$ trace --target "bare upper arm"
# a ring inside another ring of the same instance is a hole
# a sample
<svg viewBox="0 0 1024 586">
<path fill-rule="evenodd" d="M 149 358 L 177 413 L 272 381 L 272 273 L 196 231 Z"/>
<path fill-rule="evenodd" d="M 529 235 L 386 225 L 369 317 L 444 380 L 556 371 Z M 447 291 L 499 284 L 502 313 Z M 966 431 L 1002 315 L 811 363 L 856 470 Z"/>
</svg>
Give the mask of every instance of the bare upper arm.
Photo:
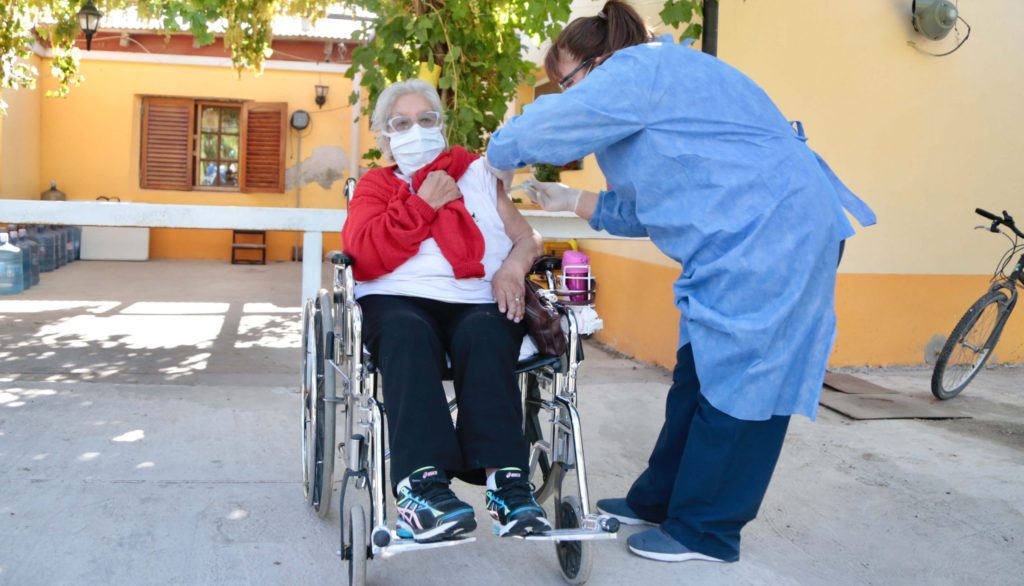
<svg viewBox="0 0 1024 586">
<path fill-rule="evenodd" d="M 535 237 L 536 240 L 540 241 L 540 236 L 527 221 L 515 206 L 507 195 L 501 182 L 497 180 L 497 209 L 500 217 L 503 222 L 506 234 L 514 243 L 522 239 Z"/>
</svg>

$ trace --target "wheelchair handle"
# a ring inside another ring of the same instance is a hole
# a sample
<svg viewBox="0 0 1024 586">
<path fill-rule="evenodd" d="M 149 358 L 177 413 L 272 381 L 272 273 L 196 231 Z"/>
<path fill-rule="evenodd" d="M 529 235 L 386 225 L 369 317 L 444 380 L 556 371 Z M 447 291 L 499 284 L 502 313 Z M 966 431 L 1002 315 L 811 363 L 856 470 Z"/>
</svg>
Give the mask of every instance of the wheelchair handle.
<svg viewBox="0 0 1024 586">
<path fill-rule="evenodd" d="M 328 257 L 331 263 L 335 265 L 350 266 L 354 266 L 355 261 L 353 257 L 341 251 L 333 251 L 329 253 Z"/>
<path fill-rule="evenodd" d="M 343 191 L 345 200 L 347 205 L 351 200 L 354 195 L 355 187 L 356 189 L 357 182 L 355 178 L 350 177 L 345 182 Z"/>
<path fill-rule="evenodd" d="M 544 274 L 548 271 L 554 271 L 560 269 L 562 265 L 561 259 L 551 256 L 545 256 L 538 259 L 533 265 L 530 272 L 533 274 Z"/>
</svg>

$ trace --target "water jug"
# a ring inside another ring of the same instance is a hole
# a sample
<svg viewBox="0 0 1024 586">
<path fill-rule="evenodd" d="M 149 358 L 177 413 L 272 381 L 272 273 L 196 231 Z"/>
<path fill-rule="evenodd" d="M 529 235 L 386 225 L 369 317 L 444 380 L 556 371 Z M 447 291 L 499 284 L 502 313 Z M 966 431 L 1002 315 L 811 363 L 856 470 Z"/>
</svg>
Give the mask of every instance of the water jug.
<svg viewBox="0 0 1024 586">
<path fill-rule="evenodd" d="M 50 226 L 50 230 L 54 237 L 55 261 L 56 268 L 60 268 L 66 264 L 66 233 L 58 226 Z"/>
<path fill-rule="evenodd" d="M 8 233 L 0 231 L 0 295 L 11 295 L 19 293 L 24 289 L 23 267 L 22 252 L 15 246 L 10 244 Z"/>
<path fill-rule="evenodd" d="M 66 194 L 58 189 L 57 188 L 57 183 L 52 181 L 51 184 L 50 189 L 41 193 L 41 200 L 62 201 L 66 200 Z"/>
<path fill-rule="evenodd" d="M 563 253 L 562 266 L 563 273 L 565 280 L 566 288 L 571 291 L 587 291 L 590 284 L 590 277 L 589 257 L 580 251 L 568 250 Z M 589 295 L 585 294 L 570 295 L 570 301 L 587 301 Z"/>
<path fill-rule="evenodd" d="M 19 234 L 17 230 L 13 230 L 9 232 L 9 243 L 19 249 L 22 254 L 22 266 L 23 290 L 28 290 L 31 286 L 32 247 L 27 240 L 23 241 L 19 238 Z"/>
<path fill-rule="evenodd" d="M 55 238 L 53 234 L 44 227 L 40 226 L 35 228 L 33 235 L 35 240 L 40 245 L 40 272 L 50 272 L 56 269 L 55 246 Z"/>
<path fill-rule="evenodd" d="M 29 238 L 27 230 L 24 227 L 18 230 L 19 238 L 19 247 L 23 242 L 25 246 L 21 246 L 23 251 L 26 245 L 30 250 L 31 257 L 29 277 L 25 279 L 27 284 L 34 286 L 39 284 L 40 280 L 40 260 L 41 250 L 39 245 L 36 241 Z"/>
<path fill-rule="evenodd" d="M 75 260 L 74 247 L 74 232 L 71 226 L 63 226 L 60 228 L 64 231 L 66 239 L 66 249 L 65 260 L 66 264 L 73 262 Z"/>
<path fill-rule="evenodd" d="M 74 240 L 74 260 L 80 260 L 82 232 L 82 228 L 78 226 L 71 227 Z"/>
</svg>

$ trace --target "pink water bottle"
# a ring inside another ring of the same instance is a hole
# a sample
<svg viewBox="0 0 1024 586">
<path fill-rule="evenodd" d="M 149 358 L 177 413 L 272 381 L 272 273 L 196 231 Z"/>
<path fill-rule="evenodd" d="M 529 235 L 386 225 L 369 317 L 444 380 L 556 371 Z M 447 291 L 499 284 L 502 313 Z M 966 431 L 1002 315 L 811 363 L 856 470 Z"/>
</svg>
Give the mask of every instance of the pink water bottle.
<svg viewBox="0 0 1024 586">
<path fill-rule="evenodd" d="M 563 252 L 562 264 L 562 268 L 566 286 L 569 291 L 587 291 L 589 284 L 589 257 L 582 252 L 571 250 Z M 578 295 L 570 295 L 570 301 L 580 302 L 584 302 L 588 300 L 588 294 L 580 294 Z"/>
</svg>

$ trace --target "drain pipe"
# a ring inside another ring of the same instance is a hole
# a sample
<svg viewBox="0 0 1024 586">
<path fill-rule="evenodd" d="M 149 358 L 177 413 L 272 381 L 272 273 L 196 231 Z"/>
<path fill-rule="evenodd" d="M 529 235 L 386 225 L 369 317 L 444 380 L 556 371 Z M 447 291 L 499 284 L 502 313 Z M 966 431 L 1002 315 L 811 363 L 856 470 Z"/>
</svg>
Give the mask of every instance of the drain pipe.
<svg viewBox="0 0 1024 586">
<path fill-rule="evenodd" d="M 702 51 L 713 56 L 717 56 L 719 11 L 719 4 L 718 0 L 703 0 L 703 22 L 702 45 Z"/>
<path fill-rule="evenodd" d="M 301 204 L 302 176 L 301 170 L 302 160 L 302 152 L 301 148 L 302 140 L 302 131 L 297 131 L 297 151 L 296 156 L 295 175 L 297 179 L 296 184 L 295 209 L 301 209 Z M 295 242 L 293 247 L 292 258 L 293 261 L 302 261 L 302 248 L 300 242 L 300 231 L 295 231 Z"/>
<path fill-rule="evenodd" d="M 359 179 L 360 143 L 360 125 L 359 121 L 361 104 L 361 92 L 360 85 L 362 74 L 361 72 L 357 72 L 353 80 L 353 86 L 357 96 L 356 102 L 351 106 L 352 124 L 350 154 L 349 177 Z"/>
</svg>

